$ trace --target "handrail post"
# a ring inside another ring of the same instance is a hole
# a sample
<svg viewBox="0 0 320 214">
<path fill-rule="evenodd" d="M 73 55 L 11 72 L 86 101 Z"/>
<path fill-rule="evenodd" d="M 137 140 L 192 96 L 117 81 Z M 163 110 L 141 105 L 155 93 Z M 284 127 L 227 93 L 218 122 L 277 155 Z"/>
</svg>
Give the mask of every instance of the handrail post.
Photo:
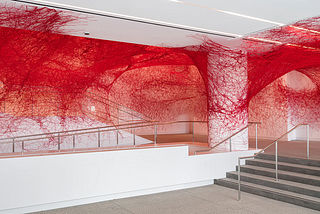
<svg viewBox="0 0 320 214">
<path fill-rule="evenodd" d="M 119 113 L 119 108 L 117 108 L 117 121 L 118 119 L 117 123 L 118 127 L 117 125 L 117 149 L 119 145 L 119 128 L 118 130 L 119 126 L 119 122 L 120 118 Z"/>
<path fill-rule="evenodd" d="M 22 152 L 21 152 L 23 155 L 24 151 L 24 141 L 22 141 Z"/>
<path fill-rule="evenodd" d="M 100 129 L 98 129 L 98 148 L 99 150 L 101 146 L 100 137 Z"/>
<path fill-rule="evenodd" d="M 193 145 L 194 143 L 194 120 L 192 123 L 192 129 L 193 141 Z"/>
<path fill-rule="evenodd" d="M 241 183 L 240 176 L 240 172 L 241 168 L 240 167 L 240 157 L 238 157 L 238 201 L 242 200 L 241 199 L 241 188 L 240 181 Z"/>
<path fill-rule="evenodd" d="M 154 144 L 156 148 L 157 142 L 157 121 L 154 128 Z"/>
<path fill-rule="evenodd" d="M 278 181 L 278 141 L 276 141 L 275 146 L 276 146 L 275 149 L 275 157 L 276 167 L 275 165 L 276 169 L 276 181 Z"/>
<path fill-rule="evenodd" d="M 73 135 L 73 151 L 75 151 L 75 135 Z"/>
<path fill-rule="evenodd" d="M 58 133 L 58 149 L 59 153 L 61 149 L 60 145 L 61 143 L 60 133 Z"/>
<path fill-rule="evenodd" d="M 231 138 L 232 140 L 231 136 L 229 140 L 230 144 L 230 152 L 232 152 L 232 142 Z"/>
<path fill-rule="evenodd" d="M 135 142 L 136 144 L 135 139 L 135 127 L 134 125 L 133 132 L 133 145 L 135 148 Z"/>
<path fill-rule="evenodd" d="M 13 137 L 12 140 L 13 141 L 12 144 L 13 142 L 12 153 L 16 152 L 15 151 L 15 141 Z"/>
<path fill-rule="evenodd" d="M 257 122 L 255 125 L 255 136 L 256 140 L 255 138 L 256 142 L 256 151 L 258 149 L 257 136 Z"/>
<path fill-rule="evenodd" d="M 310 152 L 309 154 L 310 150 L 310 147 L 309 142 L 310 144 L 309 139 L 309 124 L 307 124 L 307 157 L 309 160 Z"/>
</svg>

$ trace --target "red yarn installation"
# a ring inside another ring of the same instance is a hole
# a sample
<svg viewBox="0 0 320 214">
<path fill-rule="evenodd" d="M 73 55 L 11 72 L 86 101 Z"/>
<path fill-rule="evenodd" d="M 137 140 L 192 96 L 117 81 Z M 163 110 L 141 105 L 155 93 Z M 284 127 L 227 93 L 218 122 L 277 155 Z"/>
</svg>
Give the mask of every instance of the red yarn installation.
<svg viewBox="0 0 320 214">
<path fill-rule="evenodd" d="M 1 130 L 8 133 L 13 133 L 19 129 L 19 125 L 27 118 L 36 121 L 42 128 L 43 118 L 49 116 L 59 116 L 62 124 L 66 122 L 66 116 L 70 122 L 70 116 L 76 117 L 74 122 L 79 123 L 78 116 L 92 117 L 86 109 L 91 106 L 85 106 L 90 102 L 102 109 L 104 115 L 103 122 L 114 118 L 105 118 L 111 115 L 111 110 L 108 103 L 96 102 L 97 96 L 101 96 L 117 103 L 122 104 L 157 120 L 171 120 L 182 114 L 192 114 L 200 119 L 206 119 L 207 93 L 205 85 L 206 69 L 206 54 L 196 53 L 188 48 L 180 49 L 156 47 L 116 42 L 62 35 L 61 27 L 77 18 L 71 15 L 64 16 L 64 14 L 55 10 L 19 7 L 20 8 L 1 6 L 7 16 L 3 25 L 8 26 L 15 22 L 15 28 L 0 27 L 0 35 L 2 39 L 0 43 L 0 79 L 2 83 L 1 98 L 2 112 L 16 117 L 2 117 Z M 88 91 L 96 94 L 91 96 Z M 35 19 L 38 15 L 42 18 Z M 199 70 L 195 65 L 199 65 Z M 19 14 L 15 16 L 10 14 Z"/>
<path fill-rule="evenodd" d="M 26 7 L 16 7 L 12 5 L 2 5 L 0 18 L 0 79 L 2 86 L 0 97 L 2 112 L 16 117 L 1 117 L 1 132 L 13 133 L 19 129 L 19 125 L 26 118 L 36 121 L 41 126 L 44 117 L 59 116 L 61 124 L 74 117 L 76 123 L 80 123 L 78 117 L 93 117 L 87 112 L 91 104 L 103 112 L 99 117 L 104 121 L 112 118 L 113 111 L 108 104 L 96 98 L 100 96 L 133 109 L 157 120 L 173 120 L 179 115 L 190 114 L 199 119 L 209 119 L 210 138 L 211 146 L 225 134 L 242 127 L 247 123 L 249 114 L 251 119 L 267 120 L 269 113 L 276 110 L 280 112 L 276 118 L 282 118 L 285 122 L 289 117 L 291 123 L 308 122 L 319 127 L 319 110 L 320 98 L 319 94 L 320 78 L 319 72 L 320 66 L 320 18 L 316 17 L 278 28 L 270 30 L 245 38 L 243 46 L 236 49 L 223 46 L 203 37 L 198 37 L 203 43 L 198 46 L 179 48 L 156 47 L 63 35 L 63 27 L 71 22 L 81 22 L 77 16 L 46 8 Z M 313 87 L 299 88 L 289 87 L 280 77 L 296 69 L 311 80 Z M 300 111 L 287 111 L 291 108 Z"/>
<path fill-rule="evenodd" d="M 287 123 L 294 125 L 301 123 L 309 123 L 314 129 L 319 129 L 320 125 L 320 111 L 318 110 L 320 94 L 319 93 L 320 75 L 319 71 L 320 65 L 320 17 L 315 17 L 306 20 L 300 21 L 291 25 L 270 30 L 248 37 L 244 47 L 248 52 L 248 102 L 250 102 L 250 120 L 258 120 L 264 123 L 262 125 L 269 133 L 268 134 L 279 136 L 285 132 L 287 127 Z M 303 88 L 302 80 L 293 86 L 285 79 L 290 77 L 293 70 L 303 73 L 304 79 L 310 79 Z M 285 77 L 281 81 L 279 77 Z"/>
</svg>

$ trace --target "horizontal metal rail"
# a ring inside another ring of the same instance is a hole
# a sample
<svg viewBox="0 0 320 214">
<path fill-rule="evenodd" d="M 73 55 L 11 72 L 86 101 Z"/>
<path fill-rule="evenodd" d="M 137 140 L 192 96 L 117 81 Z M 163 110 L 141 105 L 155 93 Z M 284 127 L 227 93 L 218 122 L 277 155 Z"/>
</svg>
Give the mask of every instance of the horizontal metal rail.
<svg viewBox="0 0 320 214">
<path fill-rule="evenodd" d="M 128 146 L 118 147 L 100 148 L 99 151 L 110 151 L 121 150 L 138 149 L 157 148 L 173 147 L 182 146 L 188 146 L 188 144 L 184 144 L 168 145 L 154 145 L 148 144 L 141 147 L 134 147 Z M 89 148 L 85 150 L 71 150 L 60 151 L 59 154 L 81 153 L 92 151 L 96 151 L 96 148 Z M 42 155 L 50 155 L 55 153 L 47 153 L 43 152 L 45 153 L 23 153 L 21 155 L 17 154 L 14 156 L 17 157 L 33 156 Z M 0 156 L 0 158 L 4 158 L 11 157 L 13 156 Z"/>
<path fill-rule="evenodd" d="M 110 126 L 99 127 L 84 129 L 72 130 L 68 131 L 54 132 L 41 134 L 29 135 L 21 136 L 6 138 L 0 139 L 1 140 L 5 140 L 12 139 L 8 141 L 0 142 L 0 144 L 4 144 L 13 143 L 12 138 L 13 140 L 14 137 L 14 142 L 26 141 L 49 139 L 58 137 L 58 133 L 60 137 L 64 137 L 81 135 L 85 134 L 98 133 L 111 131 L 122 130 L 133 128 L 138 128 L 151 126 L 158 125 L 165 125 L 179 123 L 186 123 L 190 122 L 203 123 L 207 123 L 207 121 L 175 121 L 158 123 L 157 121 L 150 121 L 148 122 L 131 123 L 118 125 Z M 100 130 L 106 128 L 110 128 L 106 130 Z M 70 133 L 71 132 L 77 132 L 82 131 L 78 133 Z M 56 136 L 46 136 L 49 135 L 54 135 L 57 134 Z M 43 137 L 37 137 L 38 136 L 42 136 L 47 135 Z M 37 138 L 27 138 L 29 137 L 35 137 Z M 71 134 L 64 134 L 65 133 L 69 133 Z M 90 131 L 90 130 L 94 130 L 95 131 Z M 145 124 L 148 123 L 150 124 Z"/>
<path fill-rule="evenodd" d="M 240 174 L 241 169 L 240 162 L 241 159 L 245 159 L 254 158 L 265 151 L 267 149 L 273 145 L 275 144 L 276 145 L 275 152 L 276 170 L 276 181 L 278 181 L 278 141 L 280 140 L 287 135 L 300 126 L 305 125 L 307 126 L 307 158 L 309 158 L 309 124 L 303 123 L 297 125 L 287 132 L 274 141 L 264 148 L 257 153 L 255 155 L 242 157 L 238 157 L 238 201 L 242 200 L 241 199 Z"/>
<path fill-rule="evenodd" d="M 235 133 L 223 140 L 214 146 L 210 149 L 209 150 L 205 150 L 195 151 L 195 155 L 200 152 L 208 152 L 214 149 L 223 143 L 228 140 L 231 140 L 231 138 L 248 128 L 252 125 L 255 124 L 256 126 L 256 148 L 257 146 L 257 125 L 262 123 L 260 122 L 247 122 L 250 124 L 245 127 L 241 129 Z M 230 153 L 232 150 L 231 145 L 231 141 L 230 144 Z"/>
<path fill-rule="evenodd" d="M 64 131 L 54 132 L 45 133 L 29 135 L 17 136 L 13 137 L 1 138 L 0 141 L 15 138 L 15 139 L 24 138 L 33 137 L 37 136 L 48 135 L 60 134 L 72 132 L 81 132 L 82 134 L 82 131 L 94 130 L 111 128 L 115 127 L 119 127 L 132 125 L 136 125 L 148 123 L 153 123 L 158 121 L 149 121 L 145 122 L 130 123 L 115 125 L 111 125 L 99 127 L 88 128 L 84 129 L 77 129 Z M 49 138 L 53 138 L 51 137 L 46 137 Z M 18 140 L 16 141 L 20 141 L 22 140 Z"/>
</svg>

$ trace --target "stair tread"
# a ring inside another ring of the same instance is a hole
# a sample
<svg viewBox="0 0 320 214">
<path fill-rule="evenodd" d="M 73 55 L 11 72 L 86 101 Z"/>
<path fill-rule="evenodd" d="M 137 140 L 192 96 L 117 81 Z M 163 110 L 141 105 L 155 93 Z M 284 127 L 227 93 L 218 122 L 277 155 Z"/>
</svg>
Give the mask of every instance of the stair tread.
<svg viewBox="0 0 320 214">
<path fill-rule="evenodd" d="M 320 203 L 320 198 L 309 196 L 301 194 L 288 191 L 284 190 L 276 189 L 277 188 L 268 187 L 257 184 L 249 183 L 250 182 L 241 181 L 241 185 L 246 185 L 244 186 L 252 187 L 258 189 L 262 189 L 266 191 L 272 192 L 289 196 L 289 197 L 293 197 L 297 198 L 311 201 L 315 202 Z M 234 179 L 228 178 L 222 178 L 224 179 L 219 179 L 229 182 L 234 183 L 238 185 L 238 181 Z"/>
<path fill-rule="evenodd" d="M 283 162 L 281 162 L 279 160 L 278 165 L 289 166 L 303 168 L 303 169 L 318 170 L 320 171 L 320 167 L 312 166 L 298 164 Z M 248 161 L 252 161 L 262 163 L 270 163 L 275 164 L 275 161 L 260 159 L 251 159 Z"/>
<path fill-rule="evenodd" d="M 278 170 L 278 173 L 281 174 L 289 175 L 298 177 L 307 178 L 315 180 L 319 180 L 320 182 L 320 176 L 311 175 L 305 174 L 294 172 L 282 170 Z M 241 168 L 248 168 L 263 171 L 271 172 L 275 173 L 275 169 L 268 168 L 264 167 L 255 166 L 251 165 L 242 165 Z"/>
<path fill-rule="evenodd" d="M 315 166 L 320 167 L 320 160 L 312 159 L 304 157 L 300 157 L 282 156 L 278 156 L 278 160 L 282 162 L 291 163 L 297 164 L 305 166 Z M 270 157 L 273 161 L 275 159 L 275 155 L 269 154 L 260 153 L 259 155 L 254 158 L 257 159 L 269 160 Z"/>
<path fill-rule="evenodd" d="M 308 190 L 317 191 L 319 191 L 320 193 L 320 187 L 307 184 L 291 181 L 286 180 L 282 179 L 279 179 L 279 181 L 275 181 L 275 178 L 271 177 L 270 177 L 259 175 L 243 172 L 242 171 L 240 176 L 246 176 L 252 178 L 260 179 L 261 180 L 265 180 L 270 182 L 279 183 L 285 185 L 294 186 Z M 227 172 L 233 174 L 238 175 L 238 172 L 236 171 L 232 171 L 234 172 Z"/>
</svg>

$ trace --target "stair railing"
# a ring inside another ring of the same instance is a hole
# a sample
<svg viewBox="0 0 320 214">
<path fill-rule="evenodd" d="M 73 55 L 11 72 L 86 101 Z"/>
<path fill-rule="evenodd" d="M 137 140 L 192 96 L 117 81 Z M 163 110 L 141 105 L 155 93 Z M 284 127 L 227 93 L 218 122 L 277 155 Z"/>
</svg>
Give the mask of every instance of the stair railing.
<svg viewBox="0 0 320 214">
<path fill-rule="evenodd" d="M 109 131 L 114 131 L 123 129 L 127 129 L 132 126 L 139 127 L 149 126 L 157 121 L 147 121 L 149 122 L 128 123 L 127 124 L 113 125 L 98 127 L 82 129 L 66 130 L 68 131 L 53 132 L 37 134 L 19 136 L 2 138 L 0 140 L 0 144 L 4 144 L 13 143 L 13 154 L 14 152 L 14 144 L 17 142 L 24 142 L 21 144 L 23 144 L 27 141 L 40 140 L 47 139 L 58 138 L 58 150 L 60 151 L 60 142 L 61 137 L 65 137 L 72 136 L 74 140 L 74 138 L 78 135 L 88 134 L 95 133 L 99 133 Z M 99 140 L 100 136 L 98 136 Z"/>
<path fill-rule="evenodd" d="M 297 125 L 287 132 L 270 144 L 264 148 L 254 155 L 253 156 L 239 157 L 238 158 L 238 201 L 242 200 L 241 199 L 241 183 L 240 174 L 241 168 L 240 163 L 241 159 L 247 159 L 254 158 L 258 155 L 262 153 L 267 149 L 273 145 L 275 144 L 275 160 L 276 164 L 275 168 L 276 172 L 276 181 L 280 181 L 278 179 L 278 141 L 287 135 L 300 126 L 304 125 L 308 128 L 306 128 L 307 136 L 307 149 L 306 154 L 307 152 L 307 157 L 309 160 L 309 152 L 310 148 L 309 143 L 309 124 L 303 123 Z"/>
<path fill-rule="evenodd" d="M 210 149 L 209 150 L 205 150 L 195 151 L 195 155 L 200 152 L 209 152 L 211 151 L 220 145 L 228 140 L 229 140 L 230 148 L 230 152 L 232 152 L 232 137 L 236 136 L 238 134 L 243 131 L 247 129 L 254 124 L 255 124 L 255 134 L 256 146 L 256 150 L 258 146 L 257 137 L 257 125 L 262 123 L 260 122 L 248 122 L 248 125 L 245 127 L 241 129 L 235 133 L 223 140 L 214 146 Z"/>
<path fill-rule="evenodd" d="M 89 134 L 97 133 L 98 149 L 100 149 L 101 145 L 101 138 L 100 133 L 104 132 L 115 131 L 123 130 L 133 128 L 134 130 L 132 137 L 134 147 L 136 144 L 136 139 L 135 129 L 138 128 L 154 126 L 154 147 L 157 147 L 157 127 L 160 125 L 164 125 L 182 123 L 207 123 L 207 121 L 178 121 L 164 122 L 160 123 L 157 121 L 150 121 L 146 122 L 131 123 L 109 126 L 98 127 L 83 129 L 70 130 L 66 131 L 54 132 L 39 134 L 10 137 L 0 139 L 0 144 L 8 144 L 12 143 L 12 153 L 15 154 L 15 143 L 21 142 L 22 148 L 21 154 L 24 154 L 25 146 L 27 141 L 31 141 L 49 139 L 58 138 L 58 142 L 57 146 L 59 153 L 61 149 L 61 137 L 72 137 L 72 141 L 73 152 L 76 148 L 75 141 L 75 136 Z M 117 136 L 117 150 L 119 144 Z M 194 129 L 193 131 L 193 142 L 194 140 Z"/>
</svg>

